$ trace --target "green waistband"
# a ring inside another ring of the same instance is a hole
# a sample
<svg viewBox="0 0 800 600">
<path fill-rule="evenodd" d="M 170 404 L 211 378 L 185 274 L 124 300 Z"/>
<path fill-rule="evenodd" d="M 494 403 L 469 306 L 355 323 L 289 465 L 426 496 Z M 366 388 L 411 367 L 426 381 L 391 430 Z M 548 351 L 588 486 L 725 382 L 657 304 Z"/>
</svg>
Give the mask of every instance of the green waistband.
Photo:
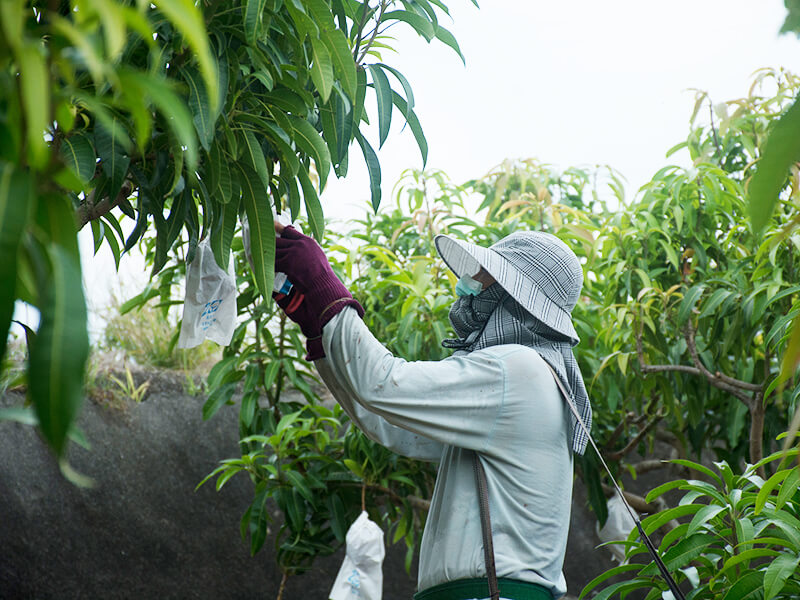
<svg viewBox="0 0 800 600">
<path fill-rule="evenodd" d="M 474 579 L 461 579 L 444 583 L 421 591 L 414 595 L 414 600 L 471 600 L 488 598 L 488 582 L 486 578 L 478 578 Z M 552 594 L 544 587 L 537 584 L 506 578 L 498 578 L 498 585 L 501 598 L 512 600 L 553 600 Z"/>
</svg>

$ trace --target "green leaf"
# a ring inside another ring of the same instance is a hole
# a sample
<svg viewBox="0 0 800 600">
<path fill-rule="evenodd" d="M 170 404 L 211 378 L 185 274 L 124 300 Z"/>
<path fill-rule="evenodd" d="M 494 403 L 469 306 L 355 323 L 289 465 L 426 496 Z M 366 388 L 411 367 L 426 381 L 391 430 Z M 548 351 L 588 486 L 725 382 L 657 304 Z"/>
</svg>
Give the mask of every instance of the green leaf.
<svg viewBox="0 0 800 600">
<path fill-rule="evenodd" d="M 259 177 L 253 170 L 246 166 L 240 164 L 241 176 L 242 197 L 250 228 L 250 236 L 251 254 L 253 259 L 254 279 L 259 290 L 265 300 L 270 301 L 274 276 L 275 244 L 275 233 L 273 217 L 266 190 Z"/>
<path fill-rule="evenodd" d="M 603 590 L 595 596 L 593 596 L 592 600 L 607 600 L 613 596 L 620 588 L 629 584 L 629 581 L 622 581 L 613 584 Z"/>
<path fill-rule="evenodd" d="M 788 476 L 792 469 L 785 469 L 777 472 L 770 477 L 762 486 L 757 495 L 754 507 L 754 514 L 759 515 L 763 509 L 773 490 Z"/>
<path fill-rule="evenodd" d="M 405 101 L 400 95 L 393 91 L 392 98 L 395 105 L 406 115 L 407 120 L 421 153 L 423 164 L 423 169 L 427 161 L 428 149 L 427 142 L 416 114 L 413 110 L 408 109 Z"/>
<path fill-rule="evenodd" d="M 299 35 L 299 41 L 303 42 L 308 35 L 317 39 L 320 33 L 317 22 L 306 13 L 305 8 L 299 1 L 291 0 L 284 4 L 290 15 Z"/>
<path fill-rule="evenodd" d="M 43 436 L 59 457 L 63 454 L 67 436 L 83 400 L 82 388 L 84 368 L 89 349 L 86 306 L 83 294 L 80 266 L 71 253 L 60 245 L 51 243 L 46 246 L 46 253 L 49 270 L 49 278 L 39 282 L 41 303 L 40 308 L 40 325 L 30 351 L 29 374 L 29 388 Z"/>
<path fill-rule="evenodd" d="M 436 31 L 435 37 L 454 50 L 461 59 L 463 64 L 465 65 L 465 59 L 455 38 L 451 32 L 443 27 L 439 26 Z"/>
<path fill-rule="evenodd" d="M 702 294 L 705 288 L 704 284 L 696 284 L 689 289 L 685 294 L 679 306 L 677 316 L 678 325 L 683 325 L 690 316 L 695 305 Z"/>
<path fill-rule="evenodd" d="M 88 138 L 82 133 L 77 133 L 61 140 L 59 151 L 61 157 L 65 164 L 85 183 L 89 181 L 94 177 L 96 164 L 95 150 Z"/>
<path fill-rule="evenodd" d="M 770 600 L 779 594 L 782 590 L 788 577 L 797 571 L 798 563 L 800 563 L 800 558 L 796 555 L 784 554 L 777 557 L 773 561 L 767 568 L 764 574 L 764 600 Z"/>
<path fill-rule="evenodd" d="M 692 535 L 698 531 L 706 523 L 728 507 L 719 506 L 719 505 L 711 504 L 705 506 L 698 511 L 693 518 L 687 531 L 687 535 Z"/>
<path fill-rule="evenodd" d="M 436 36 L 436 31 L 434 25 L 426 18 L 418 14 L 408 11 L 400 10 L 385 12 L 381 22 L 387 22 L 391 20 L 396 20 L 404 22 L 410 25 L 415 31 L 429 42 Z"/>
<path fill-rule="evenodd" d="M 313 158 L 319 178 L 319 189 L 321 193 L 324 189 L 327 178 L 331 165 L 331 159 L 329 151 L 324 141 L 314 127 L 307 120 L 294 117 L 289 117 L 295 134 L 294 138 L 299 148 Z"/>
<path fill-rule="evenodd" d="M 280 127 L 266 121 L 265 126 L 264 133 L 271 141 L 276 151 L 281 157 L 281 165 L 287 167 L 294 177 L 300 169 L 300 163 L 296 154 L 287 141 L 289 138 L 287 132 Z"/>
<path fill-rule="evenodd" d="M 211 227 L 210 240 L 210 244 L 217 264 L 224 270 L 228 270 L 228 263 L 230 259 L 230 249 L 238 216 L 239 206 L 239 201 L 233 201 L 226 204 L 218 205 L 215 211 L 215 220 Z"/>
<path fill-rule="evenodd" d="M 305 170 L 301 169 L 297 175 L 303 190 L 303 195 L 310 226 L 311 226 L 312 233 L 319 243 L 322 241 L 324 230 L 324 217 L 318 195 Z"/>
<path fill-rule="evenodd" d="M 24 7 L 22 4 L 14 2 L 0 2 L 0 29 L 2 29 L 6 43 L 10 47 L 16 51 L 22 46 L 25 32 L 25 21 Z"/>
<path fill-rule="evenodd" d="M 284 473 L 291 484 L 309 503 L 314 504 L 314 496 L 302 475 L 296 471 L 290 470 L 285 470 Z"/>
<path fill-rule="evenodd" d="M 762 593 L 763 573 L 759 572 L 750 572 L 734 583 L 722 599 L 725 600 L 755 600 L 761 597 Z"/>
<path fill-rule="evenodd" d="M 364 105 L 366 94 L 367 82 L 366 69 L 359 65 L 357 68 L 357 90 L 356 97 L 352 106 L 352 119 L 347 122 L 349 136 L 342 136 L 341 140 L 348 146 L 353 136 L 352 129 L 358 130 L 364 114 Z"/>
<path fill-rule="evenodd" d="M 209 395 L 202 409 L 202 414 L 203 420 L 207 420 L 214 416 L 222 406 L 230 401 L 237 387 L 236 382 L 228 382 L 214 389 Z"/>
<path fill-rule="evenodd" d="M 685 483 L 685 480 L 675 480 L 664 483 L 658 486 L 649 492 L 646 496 L 645 500 L 649 503 L 658 497 L 671 490 L 676 488 Z"/>
<path fill-rule="evenodd" d="M 756 166 L 756 170 L 749 183 L 747 197 L 750 218 L 754 232 L 760 232 L 765 227 L 772 215 L 780 193 L 787 181 L 791 165 L 800 160 L 800 96 L 771 128 L 763 153 Z"/>
<path fill-rule="evenodd" d="M 381 68 L 375 65 L 369 65 L 368 68 L 372 76 L 373 85 L 375 89 L 376 93 L 378 113 L 379 137 L 379 148 L 382 146 L 388 136 L 391 122 L 392 106 L 392 96 L 393 92 L 386 75 Z"/>
<path fill-rule="evenodd" d="M 361 479 L 363 476 L 363 469 L 359 463 L 351 459 L 344 459 L 343 461 L 346 467 L 354 474 Z"/>
<path fill-rule="evenodd" d="M 680 541 L 669 549 L 663 556 L 663 560 L 666 566 L 669 571 L 674 571 L 685 566 L 690 562 L 701 555 L 712 544 L 719 540 L 715 535 L 703 534 L 696 534 Z M 640 575 L 654 575 L 658 573 L 656 564 L 653 562 L 641 571 Z"/>
<path fill-rule="evenodd" d="M 127 138 L 122 129 L 122 124 L 114 117 L 110 128 L 100 120 L 96 123 L 94 132 L 95 136 L 95 145 L 104 172 L 109 179 L 108 198 L 116 198 L 127 176 L 130 163 L 130 157 L 125 149 L 124 142 Z"/>
<path fill-rule="evenodd" d="M 800 468 L 794 467 L 781 485 L 775 505 L 777 509 L 781 509 L 789 499 L 794 497 L 798 489 L 800 482 Z"/>
<path fill-rule="evenodd" d="M 133 71 L 118 74 L 121 80 L 131 80 L 146 90 L 147 94 L 166 121 L 171 130 L 178 140 L 185 148 L 186 162 L 189 170 L 193 171 L 197 166 L 197 139 L 190 112 L 181 98 L 174 91 L 171 83 L 165 79 L 155 75 L 150 75 Z M 214 104 L 211 108 L 213 113 L 216 109 L 216 102 L 218 98 L 216 79 L 216 66 L 214 66 L 214 76 L 213 93 L 208 92 L 213 89 L 204 75 L 208 96 L 214 100 Z M 180 4 L 186 0 L 179 0 Z"/>
<path fill-rule="evenodd" d="M 725 289 L 718 289 L 702 304 L 702 310 L 699 316 L 702 319 L 712 314 L 718 306 L 734 293 L 733 291 Z"/>
<path fill-rule="evenodd" d="M 266 4 L 266 0 L 246 0 L 246 5 L 244 13 L 244 23 L 245 37 L 248 44 L 255 45 L 258 38 L 263 19 L 264 8 Z"/>
<path fill-rule="evenodd" d="M 736 538 L 738 542 L 737 546 L 742 550 L 746 550 L 752 548 L 752 543 L 749 543 L 753 540 L 755 531 L 754 525 L 750 519 L 746 517 L 736 519 L 735 524 Z"/>
<path fill-rule="evenodd" d="M 406 110 L 403 111 L 407 120 L 409 112 L 414 108 L 414 98 L 412 89 L 407 79 L 397 70 L 390 66 L 383 63 L 377 63 L 377 66 L 379 66 L 386 71 L 388 71 L 396 77 L 402 86 L 405 93 Z"/>
<path fill-rule="evenodd" d="M 680 465 L 699 472 L 703 473 L 714 481 L 720 486 L 722 486 L 723 482 L 719 476 L 710 469 L 701 464 L 685 459 L 671 459 L 669 462 Z"/>
<path fill-rule="evenodd" d="M 357 83 L 356 66 L 353 57 L 347 38 L 341 30 L 335 29 L 336 30 L 326 31 L 321 34 L 321 40 L 326 46 L 330 54 L 335 69 L 338 74 L 342 87 L 347 95 L 352 99 L 356 97 Z"/>
<path fill-rule="evenodd" d="M 362 150 L 367 167 L 370 180 L 371 201 L 374 210 L 377 211 L 381 201 L 381 173 L 379 160 L 375 152 L 360 132 L 359 130 L 356 134 L 356 138 Z"/>
<path fill-rule="evenodd" d="M 322 126 L 323 133 L 323 137 L 328 148 L 331 160 L 336 170 L 340 162 L 340 157 L 338 151 L 338 137 L 337 124 L 335 120 L 333 106 L 338 98 L 333 95 L 329 103 L 320 106 L 320 122 Z M 339 174 L 337 169 L 337 175 Z"/>
<path fill-rule="evenodd" d="M 339 542 L 344 542 L 346 534 L 346 513 L 344 504 L 338 493 L 333 493 L 330 498 L 329 503 L 329 508 L 331 515 L 331 529 Z"/>
<path fill-rule="evenodd" d="M 156 0 L 152 3 L 166 15 L 171 22 L 181 33 L 192 49 L 194 56 L 199 63 L 208 94 L 211 100 L 211 110 L 215 113 L 218 109 L 219 99 L 217 66 L 209 46 L 207 33 L 202 11 L 193 0 Z M 169 118 L 167 110 L 164 115 Z M 194 166 L 194 161 L 188 161 Z"/>
<path fill-rule="evenodd" d="M 648 535 L 652 534 L 656 530 L 666 523 L 673 519 L 676 519 L 687 515 L 696 513 L 701 509 L 703 505 L 693 504 L 687 504 L 674 507 L 649 516 L 642 521 L 643 528 Z"/>
<path fill-rule="evenodd" d="M 16 55 L 19 64 L 21 96 L 25 110 L 26 142 L 28 149 L 28 159 L 30 164 L 40 169 L 46 168 L 49 158 L 49 146 L 44 137 L 49 128 L 50 114 L 50 100 L 49 77 L 46 63 L 38 43 L 27 42 Z"/>
<path fill-rule="evenodd" d="M 17 171 L 8 163 L 0 162 L 0 283 L 0 341 L 0 362 L 5 353 L 9 329 L 14 310 L 15 300 L 15 283 L 17 279 L 18 252 L 23 233 L 26 227 L 30 212 L 31 206 L 34 201 L 33 192 L 33 182 L 30 173 Z"/>
<path fill-rule="evenodd" d="M 311 78 L 320 95 L 323 102 L 327 102 L 331 92 L 334 81 L 333 60 L 330 52 L 324 42 L 318 39 L 311 37 L 312 57 L 312 63 L 310 67 L 310 72 Z"/>
<path fill-rule="evenodd" d="M 800 520 L 783 510 L 777 510 L 769 508 L 765 508 L 762 513 L 772 524 L 776 526 L 792 545 L 792 549 L 796 552 L 800 552 Z"/>
<path fill-rule="evenodd" d="M 267 189 L 270 179 L 265 157 L 262 149 L 254 133 L 248 129 L 242 129 L 243 139 L 243 146 L 245 150 L 245 156 L 249 163 L 249 165 L 257 174 L 265 190 Z"/>
<path fill-rule="evenodd" d="M 208 152 L 215 133 L 215 118 L 212 112 L 207 92 L 204 84 L 199 74 L 193 68 L 186 68 L 182 70 L 183 76 L 187 83 L 189 90 L 189 94 L 188 103 L 192 118 L 198 137 L 203 148 Z"/>
<path fill-rule="evenodd" d="M 604 581 L 619 574 L 642 568 L 643 565 L 639 564 L 623 564 L 608 570 L 593 579 L 585 585 L 579 596 L 578 600 L 582 600 L 588 593 Z"/>
</svg>

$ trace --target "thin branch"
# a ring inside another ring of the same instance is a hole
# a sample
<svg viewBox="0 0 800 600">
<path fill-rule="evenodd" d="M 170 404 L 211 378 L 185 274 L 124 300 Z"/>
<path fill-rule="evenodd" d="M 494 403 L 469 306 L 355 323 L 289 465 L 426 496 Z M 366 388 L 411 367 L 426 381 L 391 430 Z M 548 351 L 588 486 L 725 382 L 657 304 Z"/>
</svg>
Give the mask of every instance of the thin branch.
<svg viewBox="0 0 800 600">
<path fill-rule="evenodd" d="M 283 573 L 281 581 L 279 587 L 278 594 L 276 600 L 281 600 L 284 592 L 288 577 L 288 573 L 284 570 Z"/>
<path fill-rule="evenodd" d="M 607 451 L 615 443 L 620 436 L 625 427 L 630 419 L 634 418 L 635 414 L 632 412 L 628 412 L 609 437 L 604 447 Z"/>
<path fill-rule="evenodd" d="M 376 39 L 381 22 L 382 17 L 388 5 L 387 0 L 382 0 L 380 6 L 378 17 L 377 17 L 375 26 L 370 37 L 360 55 L 357 61 L 358 65 L 363 60 Z"/>
<path fill-rule="evenodd" d="M 358 64 L 359 63 L 358 56 L 359 49 L 362 39 L 362 32 L 367 20 L 367 14 L 369 10 L 369 4 L 368 0 L 364 0 L 362 15 L 359 25 L 358 29 L 358 33 L 354 47 L 353 54 L 354 61 Z"/>
<path fill-rule="evenodd" d="M 419 510 L 427 511 L 430 509 L 431 501 L 412 495 L 402 496 L 390 489 L 380 485 L 367 483 L 365 487 L 378 492 L 390 496 L 394 501 L 401 502 L 404 500 L 408 501 L 411 506 Z M 360 487 L 363 483 L 358 483 Z"/>
<path fill-rule="evenodd" d="M 643 373 L 667 372 L 674 371 L 704 377 L 715 387 L 728 392 L 738 399 L 750 409 L 753 399 L 741 390 L 753 391 L 762 390 L 761 386 L 742 381 L 717 373 L 713 373 L 706 368 L 700 360 L 694 339 L 694 331 L 688 324 L 685 333 L 685 338 L 695 366 L 681 365 L 650 365 L 645 362 L 643 349 L 641 328 L 637 333 L 636 341 L 638 361 Z"/>
<path fill-rule="evenodd" d="M 638 462 L 632 465 L 638 476 L 642 475 L 649 472 L 667 467 L 671 464 L 665 460 L 657 459 L 649 459 Z"/>
<path fill-rule="evenodd" d="M 82 229 L 88 222 L 98 219 L 106 214 L 120 204 L 126 201 L 133 191 L 133 187 L 130 181 L 126 181 L 113 201 L 108 197 L 103 198 L 99 202 L 95 203 L 94 191 L 90 192 L 86 198 L 78 207 L 76 211 L 76 218 L 78 229 Z"/>
<path fill-rule="evenodd" d="M 662 416 L 657 414 L 642 428 L 641 428 L 639 432 L 625 447 L 618 451 L 607 454 L 607 458 L 614 461 L 619 460 L 635 448 L 653 427 L 661 420 Z"/>
<path fill-rule="evenodd" d="M 758 386 L 723 375 L 718 371 L 713 373 L 707 369 L 700 359 L 695 340 L 695 333 L 690 321 L 687 321 L 684 333 L 688 349 L 695 365 L 708 380 L 716 387 L 728 391 L 741 400 L 749 409 L 753 399 L 739 391 L 741 389 L 758 392 L 762 390 L 762 386 Z"/>
<path fill-rule="evenodd" d="M 643 497 L 623 490 L 623 495 L 630 506 L 639 513 L 653 514 L 659 511 L 659 507 L 652 503 L 648 503 Z M 606 484 L 602 484 L 602 488 L 605 495 L 609 497 L 615 494 L 616 492 L 614 488 Z"/>
</svg>

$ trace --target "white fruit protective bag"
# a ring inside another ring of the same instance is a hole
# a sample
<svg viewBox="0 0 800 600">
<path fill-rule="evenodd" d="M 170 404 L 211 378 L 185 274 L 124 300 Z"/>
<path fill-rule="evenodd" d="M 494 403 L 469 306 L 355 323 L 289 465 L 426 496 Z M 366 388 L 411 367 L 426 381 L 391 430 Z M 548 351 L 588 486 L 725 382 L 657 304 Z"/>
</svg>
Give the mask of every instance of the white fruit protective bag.
<svg viewBox="0 0 800 600">
<path fill-rule="evenodd" d="M 631 531 L 636 527 L 635 522 L 628 512 L 618 495 L 614 495 L 607 501 L 608 515 L 605 525 L 599 530 L 599 524 L 596 524 L 598 536 L 603 543 L 614 541 L 626 540 Z M 620 545 L 610 545 L 605 548 L 610 551 L 614 559 L 623 564 L 627 564 L 625 557 L 625 548 Z"/>
<path fill-rule="evenodd" d="M 218 266 L 207 238 L 199 242 L 194 259 L 187 265 L 186 280 L 186 289 L 182 323 L 177 348 L 192 348 L 209 339 L 221 345 L 229 345 L 237 322 L 236 303 L 236 288 L 232 257 L 230 258 L 227 272 Z"/>
<path fill-rule="evenodd" d="M 384 535 L 380 527 L 368 518 L 367 512 L 363 511 L 349 529 L 346 535 L 346 555 L 329 596 L 330 600 L 381 600 L 383 579 L 382 570 L 382 564 L 385 554 L 383 539 Z"/>
</svg>

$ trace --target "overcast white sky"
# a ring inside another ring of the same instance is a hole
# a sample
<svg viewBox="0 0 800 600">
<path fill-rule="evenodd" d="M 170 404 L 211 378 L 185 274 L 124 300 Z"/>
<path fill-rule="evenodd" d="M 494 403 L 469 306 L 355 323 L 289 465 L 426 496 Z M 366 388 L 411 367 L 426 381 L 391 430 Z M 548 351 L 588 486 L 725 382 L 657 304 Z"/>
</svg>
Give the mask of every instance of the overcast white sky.
<svg viewBox="0 0 800 600">
<path fill-rule="evenodd" d="M 442 23 L 456 35 L 466 59 L 466 67 L 452 50 L 440 43 L 426 44 L 421 38 L 396 26 L 398 54 L 383 59 L 405 74 L 414 89 L 417 111 L 429 144 L 428 167 L 442 169 L 457 183 L 482 175 L 506 158 L 534 158 L 562 169 L 574 165 L 609 164 L 628 179 L 628 197 L 666 163 L 665 151 L 685 138 L 694 101 L 693 87 L 709 91 L 715 103 L 745 95 L 756 68 L 782 66 L 800 72 L 800 41 L 793 35 L 777 35 L 786 13 L 782 0 L 674 0 L 668 3 L 637 0 L 574 0 L 550 1 L 484 0 L 479 11 L 467 0 L 447 0 L 454 22 Z M 358 146 L 351 148 L 350 171 L 345 180 L 331 178 L 322 199 L 327 216 L 346 217 L 369 200 L 368 178 Z M 384 202 L 403 169 L 422 165 L 411 131 L 398 132 L 403 120 L 395 112 L 396 128 L 379 154 L 383 172 Z M 377 148 L 377 132 L 367 137 Z"/>
<path fill-rule="evenodd" d="M 689 88 L 707 89 L 716 103 L 746 95 L 753 71 L 762 67 L 785 67 L 800 73 L 800 39 L 778 33 L 786 13 L 782 0 L 673 0 L 669 3 L 638 0 L 564 0 L 556 1 L 484 0 L 479 10 L 467 0 L 448 0 L 454 22 L 444 24 L 457 38 L 467 61 L 465 67 L 455 53 L 439 42 L 429 45 L 403 25 L 392 28 L 399 53 L 382 57 L 406 75 L 414 89 L 417 111 L 429 144 L 428 167 L 445 170 L 456 183 L 482 175 L 506 158 L 534 158 L 561 168 L 608 163 L 628 179 L 628 198 L 665 163 L 665 151 L 686 137 L 694 96 Z M 122 272 L 117 276 L 105 245 L 97 257 L 92 257 L 89 227 L 82 237 L 85 282 L 91 307 L 106 305 L 110 291 L 125 281 L 123 296 L 135 295 L 145 279 L 140 259 L 124 257 Z M 350 172 L 344 181 L 331 176 L 321 200 L 328 218 L 347 218 L 361 213 L 369 199 L 369 183 L 357 144 L 351 148 Z M 399 132 L 402 121 L 395 110 L 393 132 L 379 154 L 383 172 L 384 202 L 391 202 L 391 189 L 404 169 L 421 166 L 420 155 L 409 129 Z M 367 137 L 377 149 L 377 133 L 373 128 Z M 91 328 L 96 335 L 100 324 L 94 316 Z M 35 315 L 17 315 L 35 323 Z"/>
</svg>

